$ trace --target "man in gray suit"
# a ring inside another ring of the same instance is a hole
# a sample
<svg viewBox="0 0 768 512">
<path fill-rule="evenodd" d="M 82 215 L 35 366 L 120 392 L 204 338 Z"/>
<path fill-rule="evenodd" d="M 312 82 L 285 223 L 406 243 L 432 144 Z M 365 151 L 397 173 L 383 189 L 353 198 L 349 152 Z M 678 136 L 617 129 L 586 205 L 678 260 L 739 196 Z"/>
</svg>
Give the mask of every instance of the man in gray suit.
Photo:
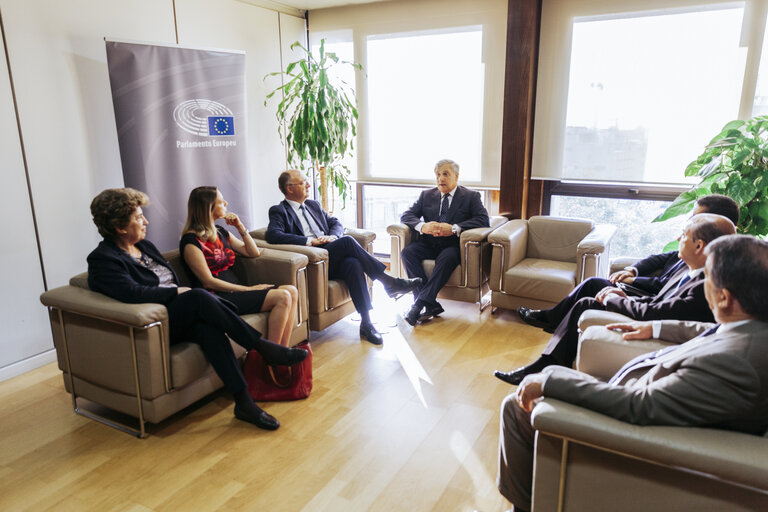
<svg viewBox="0 0 768 512">
<path fill-rule="evenodd" d="M 720 236 L 735 234 L 735 225 L 725 217 L 709 213 L 701 213 L 689 219 L 680 238 L 679 257 L 684 263 L 655 296 L 639 297 L 629 297 L 619 288 L 607 287 L 593 298 L 585 297 L 578 300 L 563 318 L 555 330 L 552 337 L 539 358 L 531 364 L 509 372 L 497 370 L 493 375 L 509 384 L 518 385 L 526 375 L 536 373 L 551 365 L 571 366 L 576 358 L 579 333 L 579 320 L 584 311 L 597 309 L 618 313 L 635 320 L 679 319 L 709 322 L 714 320 L 705 300 L 703 270 L 706 259 L 705 252 L 707 245 Z"/>
<path fill-rule="evenodd" d="M 768 351 L 768 303 L 764 298 L 764 290 L 768 288 L 768 243 L 748 235 L 731 235 L 716 239 L 706 247 L 705 286 L 706 299 L 719 325 L 701 332 L 706 325 L 662 319 L 656 327 L 660 339 L 679 342 L 690 337 L 687 342 L 636 358 L 628 363 L 607 382 L 602 382 L 590 376 L 565 367 L 549 366 L 539 373 L 526 376 L 515 393 L 506 397 L 501 407 L 500 458 L 497 485 L 501 493 L 515 505 L 515 510 L 529 510 L 531 501 L 534 432 L 530 423 L 530 412 L 540 397 L 556 398 L 633 424 L 695 426 L 721 428 L 762 435 L 768 427 Z M 627 324 L 614 324 L 608 328 L 624 330 L 626 339 L 648 339 L 654 332 L 653 322 L 635 322 Z"/>
</svg>

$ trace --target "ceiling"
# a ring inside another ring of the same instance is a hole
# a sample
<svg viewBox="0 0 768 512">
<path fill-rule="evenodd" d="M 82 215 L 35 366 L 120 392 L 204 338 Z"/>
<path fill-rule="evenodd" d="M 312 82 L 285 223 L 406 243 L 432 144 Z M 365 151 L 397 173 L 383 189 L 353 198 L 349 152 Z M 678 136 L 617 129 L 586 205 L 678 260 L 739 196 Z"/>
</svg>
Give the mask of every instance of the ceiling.
<svg viewBox="0 0 768 512">
<path fill-rule="evenodd" d="M 240 0 L 250 3 L 266 5 L 281 10 L 287 10 L 308 11 L 332 7 L 336 7 L 349 5 L 370 3 L 388 0 Z"/>
</svg>

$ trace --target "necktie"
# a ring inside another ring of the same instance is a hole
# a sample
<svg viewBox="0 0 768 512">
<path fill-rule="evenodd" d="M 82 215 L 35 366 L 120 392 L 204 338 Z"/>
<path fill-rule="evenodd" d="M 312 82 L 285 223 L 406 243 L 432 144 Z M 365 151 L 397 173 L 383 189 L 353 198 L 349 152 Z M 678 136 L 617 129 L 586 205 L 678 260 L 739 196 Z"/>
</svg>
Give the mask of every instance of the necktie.
<svg viewBox="0 0 768 512">
<path fill-rule="evenodd" d="M 609 384 L 614 384 L 621 381 L 625 376 L 636 369 L 635 366 L 646 362 L 678 349 L 684 345 L 672 345 L 651 353 L 642 354 L 634 358 L 627 363 L 609 380 Z M 697 338 L 706 337 L 716 332 L 720 325 L 716 324 L 715 326 L 708 329 L 698 336 Z"/>
<path fill-rule="evenodd" d="M 683 285 L 689 281 L 690 281 L 691 277 L 690 274 L 686 274 L 680 281 L 677 286 L 677 287 L 675 288 L 679 290 Z"/>
<path fill-rule="evenodd" d="M 437 222 L 447 222 L 448 213 L 449 209 L 449 200 L 450 196 L 449 194 L 445 194 L 442 199 L 439 217 Z"/>
<path fill-rule="evenodd" d="M 299 205 L 299 209 L 307 222 L 315 238 L 322 236 L 316 226 L 308 215 L 306 210 L 303 205 Z"/>
</svg>

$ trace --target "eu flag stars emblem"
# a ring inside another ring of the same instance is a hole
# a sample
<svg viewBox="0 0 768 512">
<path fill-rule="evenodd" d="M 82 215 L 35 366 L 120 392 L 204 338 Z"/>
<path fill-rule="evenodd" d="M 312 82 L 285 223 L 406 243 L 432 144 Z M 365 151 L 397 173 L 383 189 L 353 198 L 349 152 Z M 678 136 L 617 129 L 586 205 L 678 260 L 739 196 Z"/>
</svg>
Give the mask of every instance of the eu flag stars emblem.
<svg viewBox="0 0 768 512">
<path fill-rule="evenodd" d="M 218 116 L 208 116 L 209 136 L 224 136 L 235 135 L 234 128 L 234 117 Z"/>
</svg>

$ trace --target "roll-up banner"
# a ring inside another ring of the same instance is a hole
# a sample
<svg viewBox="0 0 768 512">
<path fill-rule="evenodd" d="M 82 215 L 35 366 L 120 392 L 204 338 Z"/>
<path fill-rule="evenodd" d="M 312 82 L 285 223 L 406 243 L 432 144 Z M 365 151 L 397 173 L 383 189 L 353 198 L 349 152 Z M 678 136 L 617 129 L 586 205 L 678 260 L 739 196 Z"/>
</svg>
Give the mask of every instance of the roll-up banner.
<svg viewBox="0 0 768 512">
<path fill-rule="evenodd" d="M 149 237 L 162 251 L 177 248 L 186 217 L 189 192 L 198 185 L 216 185 L 229 203 L 229 209 L 238 213 L 246 227 L 251 227 L 251 199 L 247 157 L 245 53 L 239 51 L 201 49 L 105 40 L 109 72 L 125 186 L 143 191 L 150 196 L 150 204 L 143 209 L 150 224 Z"/>
</svg>

